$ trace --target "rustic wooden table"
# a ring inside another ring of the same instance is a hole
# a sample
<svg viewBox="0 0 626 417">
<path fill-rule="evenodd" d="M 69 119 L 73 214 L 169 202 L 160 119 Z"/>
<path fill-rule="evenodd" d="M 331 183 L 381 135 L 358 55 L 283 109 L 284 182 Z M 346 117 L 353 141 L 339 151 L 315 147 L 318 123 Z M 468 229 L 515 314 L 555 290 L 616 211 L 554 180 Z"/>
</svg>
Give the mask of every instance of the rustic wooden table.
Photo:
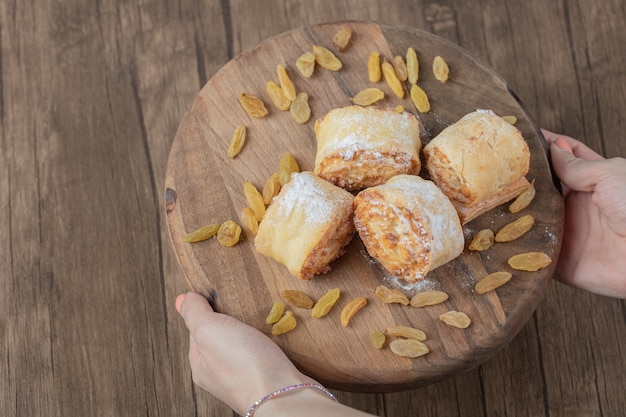
<svg viewBox="0 0 626 417">
<path fill-rule="evenodd" d="M 0 406 L 4 416 L 233 416 L 229 407 L 193 385 L 187 359 L 188 335 L 172 304 L 176 295 L 186 289 L 167 238 L 163 190 L 167 157 L 178 126 L 203 84 L 236 54 L 268 38 L 291 29 L 328 21 L 354 19 L 421 28 L 458 44 L 502 75 L 541 126 L 577 137 L 606 156 L 626 156 L 624 112 L 626 108 L 626 10 L 622 0 L 462 2 L 324 0 L 320 1 L 91 1 L 65 0 L 46 2 L 5 0 L 0 3 Z M 511 343 L 477 369 L 417 390 L 387 394 L 337 393 L 341 402 L 381 416 L 626 416 L 626 306 L 624 301 L 593 295 L 552 282 L 533 317 Z"/>
</svg>

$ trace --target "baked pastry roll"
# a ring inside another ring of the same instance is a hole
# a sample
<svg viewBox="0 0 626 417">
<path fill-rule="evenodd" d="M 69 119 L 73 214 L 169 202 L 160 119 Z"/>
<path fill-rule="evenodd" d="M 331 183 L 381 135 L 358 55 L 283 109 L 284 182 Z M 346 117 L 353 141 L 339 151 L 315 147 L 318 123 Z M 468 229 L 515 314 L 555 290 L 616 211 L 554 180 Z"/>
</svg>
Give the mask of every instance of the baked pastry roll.
<svg viewBox="0 0 626 417">
<path fill-rule="evenodd" d="M 421 167 L 419 152 L 421 148 L 420 133 L 421 125 L 417 118 L 409 112 L 398 113 L 395 109 L 382 109 L 373 107 L 349 106 L 332 110 L 322 118 L 316 121 L 315 130 L 317 145 L 314 173 L 340 187 L 349 190 L 357 190 L 381 184 L 397 174 L 418 174 Z"/>
<path fill-rule="evenodd" d="M 457 213 L 449 200 L 433 182 L 411 175 L 401 175 L 391 178 L 387 183 L 361 191 L 354 200 L 355 211 L 354 218 L 356 229 L 367 249 L 368 253 L 393 275 L 412 283 L 416 282 L 424 278 L 428 272 L 452 260 L 462 253 L 464 246 L 463 231 Z"/>
<path fill-rule="evenodd" d="M 292 173 L 291 181 L 284 185 L 279 193 L 273 200 L 260 224 L 255 240 L 255 247 L 258 252 L 277 261 L 286 266 L 290 273 L 303 280 L 310 280 L 315 275 L 330 271 L 329 263 L 343 254 L 343 247 L 349 243 L 354 233 L 353 214 L 353 205 L 354 195 L 318 177 L 310 172 Z"/>
<path fill-rule="evenodd" d="M 489 110 L 480 110 L 468 114 L 455 123 L 445 129 L 424 147 L 425 165 L 432 179 L 450 199 L 457 210 L 462 223 L 464 224 L 484 213 L 516 196 L 529 184 L 525 176 L 529 172 L 530 152 L 526 142 L 518 129 Z"/>
</svg>

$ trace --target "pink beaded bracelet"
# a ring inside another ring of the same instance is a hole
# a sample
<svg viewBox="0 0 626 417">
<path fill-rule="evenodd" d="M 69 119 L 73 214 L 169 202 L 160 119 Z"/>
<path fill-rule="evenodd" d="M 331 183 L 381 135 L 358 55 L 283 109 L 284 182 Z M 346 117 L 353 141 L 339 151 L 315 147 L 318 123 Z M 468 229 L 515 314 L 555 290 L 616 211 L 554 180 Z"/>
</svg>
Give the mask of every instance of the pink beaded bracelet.
<svg viewBox="0 0 626 417">
<path fill-rule="evenodd" d="M 267 401 L 289 392 L 294 391 L 300 390 L 306 388 L 312 388 L 317 389 L 321 391 L 327 395 L 336 402 L 338 402 L 337 398 L 327 389 L 319 384 L 307 383 L 299 383 L 301 384 L 292 385 L 282 388 L 271 393 L 258 400 L 253 404 L 245 415 L 245 417 L 252 417 L 254 413 L 259 406 Z"/>
</svg>

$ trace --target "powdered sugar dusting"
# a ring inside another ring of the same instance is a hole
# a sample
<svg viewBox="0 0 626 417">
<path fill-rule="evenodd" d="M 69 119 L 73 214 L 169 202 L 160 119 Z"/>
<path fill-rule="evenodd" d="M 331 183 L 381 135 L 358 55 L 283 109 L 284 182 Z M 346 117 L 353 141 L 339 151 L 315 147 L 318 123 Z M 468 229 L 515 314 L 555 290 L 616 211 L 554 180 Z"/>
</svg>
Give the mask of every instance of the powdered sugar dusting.
<svg viewBox="0 0 626 417">
<path fill-rule="evenodd" d="M 384 283 L 388 283 L 391 287 L 397 288 L 402 290 L 413 295 L 418 292 L 434 290 L 438 288 L 438 283 L 427 277 L 423 277 L 415 282 L 409 282 L 403 279 L 394 276 L 386 272 L 383 281 Z"/>
<path fill-rule="evenodd" d="M 417 177 L 407 176 L 398 176 L 388 182 L 386 186 L 392 186 L 403 192 L 416 197 L 416 199 L 407 201 L 407 205 L 414 211 L 419 211 L 418 206 L 423 206 L 426 217 L 423 219 L 429 222 L 430 229 L 434 236 L 451 236 L 463 233 L 459 223 L 454 221 L 456 218 L 456 213 L 453 207 L 443 195 L 434 183 Z M 442 251 L 445 243 L 442 239 L 432 239 L 433 248 L 429 248 L 435 253 Z M 459 253 L 463 248 L 459 247 Z M 459 238 L 459 243 L 463 240 Z"/>
<path fill-rule="evenodd" d="M 280 196 L 281 200 L 280 209 L 278 213 L 281 216 L 288 216 L 296 206 L 302 210 L 308 221 L 313 224 L 322 224 L 327 222 L 329 218 L 332 218 L 340 204 L 345 204 L 347 199 L 339 198 L 328 189 L 323 187 L 319 178 L 308 172 L 292 174 L 291 181 L 284 186 L 285 190 Z M 346 198 L 349 196 L 346 191 Z"/>
<path fill-rule="evenodd" d="M 343 159 L 350 160 L 359 152 L 377 150 L 383 143 L 387 146 L 391 146 L 391 150 L 397 152 L 414 153 L 419 139 L 418 121 L 410 113 L 401 113 L 373 108 L 359 108 L 356 112 L 353 107 L 332 110 L 321 123 L 320 129 L 324 129 L 325 124 L 332 125 L 332 134 L 327 138 L 325 146 L 318 151 L 326 158 L 327 154 L 338 152 Z"/>
<path fill-rule="evenodd" d="M 373 266 L 374 266 L 382 273 L 381 283 L 391 288 L 399 289 L 411 296 L 418 292 L 438 289 L 440 286 L 439 282 L 428 277 L 428 276 L 420 278 L 415 282 L 409 282 L 402 278 L 393 275 L 388 271 L 379 263 L 365 250 L 361 250 L 360 253 L 363 258 Z"/>
</svg>

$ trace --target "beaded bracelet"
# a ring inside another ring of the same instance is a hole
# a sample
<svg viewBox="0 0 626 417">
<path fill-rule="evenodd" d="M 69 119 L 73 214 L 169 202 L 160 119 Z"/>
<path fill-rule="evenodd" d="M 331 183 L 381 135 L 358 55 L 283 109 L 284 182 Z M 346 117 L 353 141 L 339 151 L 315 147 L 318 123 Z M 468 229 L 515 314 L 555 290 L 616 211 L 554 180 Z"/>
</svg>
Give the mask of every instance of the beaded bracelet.
<svg viewBox="0 0 626 417">
<path fill-rule="evenodd" d="M 292 391 L 300 390 L 306 388 L 312 388 L 317 389 L 321 391 L 327 395 L 336 402 L 338 402 L 337 398 L 327 389 L 319 384 L 307 383 L 299 383 L 301 384 L 292 385 L 282 388 L 271 393 L 258 400 L 253 404 L 245 415 L 245 417 L 252 417 L 254 413 L 259 406 L 267 401 L 277 397 L 286 393 Z"/>
</svg>

